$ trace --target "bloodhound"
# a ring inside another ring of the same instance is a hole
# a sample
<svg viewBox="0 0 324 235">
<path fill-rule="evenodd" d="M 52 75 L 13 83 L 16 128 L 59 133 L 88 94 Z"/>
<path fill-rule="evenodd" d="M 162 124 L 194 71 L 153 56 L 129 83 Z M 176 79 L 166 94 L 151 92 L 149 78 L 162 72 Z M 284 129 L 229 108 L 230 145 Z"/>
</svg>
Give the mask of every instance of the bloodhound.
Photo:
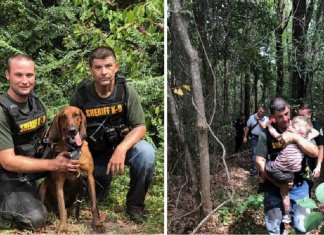
<svg viewBox="0 0 324 235">
<path fill-rule="evenodd" d="M 60 110 L 54 119 L 52 125 L 49 130 L 48 136 L 49 142 L 52 146 L 53 151 L 57 152 L 70 152 L 69 157 L 80 160 L 80 167 L 79 174 L 63 172 L 51 172 L 47 178 L 42 182 L 39 188 L 40 199 L 49 210 L 58 210 L 60 220 L 60 224 L 58 228 L 58 232 L 67 232 L 67 209 L 73 209 L 73 206 L 77 200 L 82 186 L 82 181 L 80 180 L 83 176 L 87 177 L 89 197 L 91 201 L 91 206 L 93 218 L 93 225 L 95 232 L 101 233 L 105 232 L 105 228 L 99 218 L 99 213 L 96 202 L 95 183 L 93 174 L 94 168 L 93 159 L 88 147 L 88 144 L 85 139 L 86 135 L 86 117 L 78 107 L 68 106 Z M 79 205 L 76 209 L 76 217 L 79 217 Z"/>
</svg>

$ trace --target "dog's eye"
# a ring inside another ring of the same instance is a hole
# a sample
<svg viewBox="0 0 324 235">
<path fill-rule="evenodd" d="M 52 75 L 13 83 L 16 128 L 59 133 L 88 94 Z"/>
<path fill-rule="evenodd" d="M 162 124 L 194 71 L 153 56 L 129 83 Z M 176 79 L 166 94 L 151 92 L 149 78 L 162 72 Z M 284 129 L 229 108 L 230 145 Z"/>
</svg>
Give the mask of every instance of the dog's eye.
<svg viewBox="0 0 324 235">
<path fill-rule="evenodd" d="M 80 115 L 77 113 L 73 113 L 72 116 L 74 118 L 76 118 Z"/>
<path fill-rule="evenodd" d="M 59 117 L 60 121 L 64 121 L 68 118 L 64 115 L 62 115 Z"/>
</svg>

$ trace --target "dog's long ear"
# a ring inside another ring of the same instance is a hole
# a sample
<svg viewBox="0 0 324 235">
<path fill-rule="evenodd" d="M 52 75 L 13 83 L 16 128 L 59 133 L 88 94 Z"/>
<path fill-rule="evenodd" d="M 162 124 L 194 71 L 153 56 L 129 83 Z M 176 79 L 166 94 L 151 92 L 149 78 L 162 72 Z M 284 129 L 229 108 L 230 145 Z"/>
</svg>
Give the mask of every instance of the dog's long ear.
<svg viewBox="0 0 324 235">
<path fill-rule="evenodd" d="M 82 110 L 80 110 L 81 121 L 80 134 L 82 140 L 86 138 L 87 136 L 86 130 L 87 126 L 87 122 L 86 117 L 84 114 Z"/>
<path fill-rule="evenodd" d="M 61 137 L 61 133 L 59 125 L 59 114 L 57 114 L 54 119 L 49 131 L 49 138 L 50 142 L 55 143 L 59 141 Z"/>
</svg>

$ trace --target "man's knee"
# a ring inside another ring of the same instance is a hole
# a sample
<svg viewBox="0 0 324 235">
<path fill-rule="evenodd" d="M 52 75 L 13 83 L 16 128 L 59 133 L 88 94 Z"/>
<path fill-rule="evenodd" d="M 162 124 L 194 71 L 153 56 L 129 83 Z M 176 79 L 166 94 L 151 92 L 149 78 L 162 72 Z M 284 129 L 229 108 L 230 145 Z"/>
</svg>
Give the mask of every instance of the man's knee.
<svg viewBox="0 0 324 235">
<path fill-rule="evenodd" d="M 45 206 L 41 205 L 41 207 L 34 209 L 27 214 L 23 215 L 16 215 L 14 221 L 18 229 L 36 230 L 45 226 L 48 214 L 46 209 Z"/>
<path fill-rule="evenodd" d="M 149 169 L 154 167 L 155 157 L 155 151 L 153 147 L 147 142 L 143 140 L 141 140 L 141 141 L 136 144 L 135 144 L 133 148 L 129 154 L 133 156 L 130 156 L 130 164 L 137 162 L 136 163 L 135 165 L 142 165 L 144 168 Z"/>
<path fill-rule="evenodd" d="M 34 192 L 14 192 L 9 195 L 4 206 L 7 211 L 12 211 L 11 215 L 18 228 L 23 228 L 33 230 L 44 226 L 46 222 L 48 213 L 46 208 L 37 197 Z"/>
</svg>

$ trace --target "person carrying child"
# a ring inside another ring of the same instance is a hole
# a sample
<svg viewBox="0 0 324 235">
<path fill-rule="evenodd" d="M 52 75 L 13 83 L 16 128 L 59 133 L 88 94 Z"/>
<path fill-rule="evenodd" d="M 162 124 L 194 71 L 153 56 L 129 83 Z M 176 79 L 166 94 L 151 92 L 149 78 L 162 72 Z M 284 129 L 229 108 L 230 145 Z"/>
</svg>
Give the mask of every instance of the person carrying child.
<svg viewBox="0 0 324 235">
<path fill-rule="evenodd" d="M 287 131 L 290 124 L 290 113 L 291 109 L 289 103 L 279 96 L 270 101 L 270 111 L 271 115 L 275 120 L 274 127 L 278 132 L 282 134 L 282 141 L 279 141 L 270 134 L 267 127 L 260 133 L 258 143 L 256 149 L 256 162 L 261 176 L 265 178 L 264 185 L 264 206 L 265 224 L 269 234 L 282 234 L 284 231 L 284 224 L 282 220 L 284 213 L 282 198 L 280 191 L 280 187 L 267 172 L 266 169 L 267 162 L 271 161 L 275 161 L 278 156 L 286 144 L 293 143 L 297 144 L 303 153 L 311 157 L 317 158 L 318 154 L 318 147 L 298 134 Z M 308 192 L 309 188 L 307 182 L 302 176 L 303 171 L 295 172 L 294 182 L 290 189 L 289 187 L 290 207 L 291 218 L 292 222 L 291 225 L 296 231 L 296 233 L 306 233 L 304 222 L 305 218 L 309 213 L 309 210 L 298 205 L 296 201 L 310 197 Z"/>
<path fill-rule="evenodd" d="M 289 190 L 289 185 L 293 184 L 294 177 L 294 173 L 301 171 L 302 167 L 302 162 L 304 157 L 303 153 L 296 143 L 290 143 L 285 146 L 274 161 L 268 161 L 265 168 L 267 173 L 280 185 L 280 192 L 282 197 L 283 203 L 284 214 L 281 222 L 289 224 L 291 222 L 291 218 L 289 212 L 290 203 Z M 319 132 L 313 128 L 311 122 L 306 118 L 301 116 L 297 116 L 292 119 L 287 130 L 286 131 L 298 134 L 304 138 L 311 140 L 318 136 Z M 271 135 L 275 138 L 280 141 L 282 140 L 282 134 L 279 134 L 276 129 L 272 126 L 271 122 L 274 121 L 275 123 L 275 119 L 271 120 L 267 124 L 268 129 Z"/>
</svg>

